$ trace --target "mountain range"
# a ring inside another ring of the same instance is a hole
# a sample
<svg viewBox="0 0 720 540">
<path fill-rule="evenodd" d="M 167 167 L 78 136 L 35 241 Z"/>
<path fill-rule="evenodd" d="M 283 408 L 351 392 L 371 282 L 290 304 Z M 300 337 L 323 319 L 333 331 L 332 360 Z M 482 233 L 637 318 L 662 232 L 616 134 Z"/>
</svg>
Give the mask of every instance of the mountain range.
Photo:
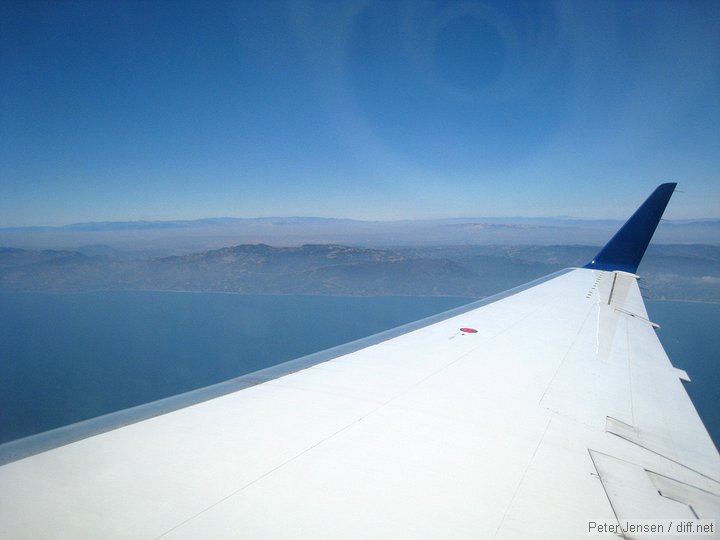
<svg viewBox="0 0 720 540">
<path fill-rule="evenodd" d="M 597 251 L 597 247 L 580 245 L 562 246 L 531 245 L 467 246 L 422 246 L 381 249 L 333 244 L 309 244 L 291 247 L 275 247 L 265 244 L 243 244 L 171 256 L 130 258 L 110 248 L 96 245 L 76 250 L 30 250 L 6 247 L 0 249 L 0 291 L 77 292 L 96 290 L 146 290 L 228 292 L 246 294 L 295 294 L 372 296 L 383 295 L 436 295 L 482 297 L 504 290 L 566 267 L 584 265 Z M 641 266 L 642 284 L 648 297 L 720 302 L 720 246 L 694 244 L 690 245 L 661 245 L 651 245 Z"/>
<path fill-rule="evenodd" d="M 567 217 L 547 218 L 466 218 L 384 221 L 367 221 L 347 219 L 296 217 L 271 217 L 267 218 L 211 218 L 196 220 L 156 221 L 132 221 L 79 223 L 56 227 L 24 227 L 0 228 L 0 245 L 32 250 L 55 249 L 73 250 L 85 246 L 101 246 L 136 256 L 155 257 L 165 255 L 176 255 L 221 248 L 230 245 L 264 243 L 275 246 L 299 246 L 307 244 L 333 244 L 381 248 L 458 245 L 603 245 L 619 227 L 622 222 L 611 220 L 585 220 Z M 655 242 L 669 244 L 694 243 L 720 245 L 720 219 L 663 221 L 654 238 Z"/>
</svg>

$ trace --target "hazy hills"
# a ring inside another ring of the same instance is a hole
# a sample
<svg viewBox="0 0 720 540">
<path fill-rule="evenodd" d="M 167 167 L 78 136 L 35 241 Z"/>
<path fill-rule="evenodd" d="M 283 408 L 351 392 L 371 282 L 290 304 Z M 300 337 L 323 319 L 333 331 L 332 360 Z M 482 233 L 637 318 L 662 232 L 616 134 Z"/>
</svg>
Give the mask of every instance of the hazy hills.
<svg viewBox="0 0 720 540">
<path fill-rule="evenodd" d="M 310 244 L 294 247 L 274 247 L 264 244 L 243 244 L 230 247 L 165 257 L 129 258 L 113 249 L 95 245 L 83 250 L 29 250 L 14 248 L 0 248 L 0 291 L 17 291 L 77 292 L 95 290 L 169 290 L 230 292 L 248 294 L 399 295 L 445 295 L 481 297 L 513 287 L 565 267 L 583 265 L 597 252 L 597 246 L 517 245 L 491 246 L 428 246 L 379 249 L 329 244 Z M 643 279 L 641 283 L 648 297 L 720 302 L 720 246 L 690 245 L 651 245 L 640 269 Z"/>
<path fill-rule="evenodd" d="M 431 220 L 379 221 L 294 217 L 247 218 L 212 218 L 197 220 L 78 223 L 61 227 L 25 227 L 0 229 L 0 258 L 0 290 L 6 291 L 173 290 L 233 292 L 247 294 L 405 295 L 449 295 L 479 297 L 505 290 L 565 267 L 584 265 L 622 224 L 618 221 L 559 218 L 460 218 Z M 662 221 L 640 270 L 648 297 L 720 301 L 720 220 L 692 220 L 688 221 Z"/>
<path fill-rule="evenodd" d="M 299 247 L 274 247 L 259 244 L 236 246 L 186 255 L 133 261 L 119 260 L 68 251 L 30 251 L 0 248 L 0 290 L 69 292 L 101 289 L 120 290 L 144 289 L 231 292 L 250 294 L 406 295 L 413 294 L 473 295 L 478 293 L 475 273 L 446 258 L 424 258 L 391 251 L 334 245 L 306 245 Z"/>
<path fill-rule="evenodd" d="M 298 246 L 308 244 L 332 244 L 384 248 L 402 246 L 488 245 L 604 245 L 623 222 L 610 220 L 583 220 L 572 218 L 463 218 L 428 220 L 378 221 L 293 217 L 273 218 L 212 218 L 197 220 L 78 223 L 59 227 L 30 227 L 0 228 L 0 245 L 33 250 L 54 249 L 77 250 L 82 247 L 97 246 L 114 256 L 120 254 L 148 257 L 183 254 L 220 248 L 231 245 L 264 243 L 276 246 Z M 720 220 L 716 220 L 662 221 L 655 236 L 654 242 L 668 244 L 693 243 L 720 245 Z"/>
</svg>

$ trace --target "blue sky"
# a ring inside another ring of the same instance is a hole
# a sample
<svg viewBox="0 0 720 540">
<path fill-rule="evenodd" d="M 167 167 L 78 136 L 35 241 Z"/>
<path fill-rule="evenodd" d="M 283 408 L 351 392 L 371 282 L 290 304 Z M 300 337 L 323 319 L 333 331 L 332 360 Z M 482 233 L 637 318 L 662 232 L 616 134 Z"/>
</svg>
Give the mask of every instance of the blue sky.
<svg viewBox="0 0 720 540">
<path fill-rule="evenodd" d="M 667 214 L 671 218 L 720 217 L 720 3 L 714 1 L 523 2 L 325 1 L 263 2 L 17 2 L 5 0 L 0 7 L 0 226 L 57 225 L 82 221 L 298 215 L 379 219 L 479 216 L 531 216 L 626 217 L 659 182 L 681 183 Z"/>
</svg>

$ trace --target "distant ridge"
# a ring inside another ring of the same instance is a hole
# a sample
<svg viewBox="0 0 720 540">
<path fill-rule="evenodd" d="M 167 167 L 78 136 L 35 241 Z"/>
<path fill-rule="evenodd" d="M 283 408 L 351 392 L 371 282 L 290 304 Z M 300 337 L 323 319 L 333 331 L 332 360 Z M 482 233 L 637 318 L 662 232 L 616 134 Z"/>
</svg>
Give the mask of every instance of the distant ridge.
<svg viewBox="0 0 720 540">
<path fill-rule="evenodd" d="M 78 223 L 55 227 L 26 227 L 0 228 L 0 245 L 26 249 L 75 249 L 90 245 L 123 252 L 158 256 L 190 253 L 231 245 L 261 243 L 277 246 L 298 246 L 308 244 L 337 244 L 381 248 L 408 246 L 473 245 L 604 245 L 618 229 L 620 221 L 608 220 L 585 220 L 565 217 L 559 218 L 460 218 L 384 221 L 368 221 L 338 218 L 288 216 L 253 218 L 217 217 L 194 220 L 154 221 L 113 221 Z M 720 245 L 720 219 L 662 221 L 656 233 L 655 241 L 659 243 L 696 243 Z"/>
<path fill-rule="evenodd" d="M 101 221 L 81 222 L 55 226 L 30 226 L 0 227 L 0 232 L 25 231 L 99 231 L 190 228 L 197 227 L 221 227 L 252 223 L 277 224 L 335 224 L 339 223 L 356 224 L 381 223 L 428 223 L 454 225 L 471 224 L 504 225 L 532 225 L 561 226 L 592 225 L 615 225 L 623 220 L 584 218 L 568 216 L 542 217 L 524 217 L 520 216 L 502 217 L 473 217 L 385 220 L 366 220 L 342 218 L 288 216 L 271 216 L 269 217 L 213 217 L 190 220 L 144 220 L 122 221 Z M 663 220 L 663 225 L 676 226 L 720 226 L 720 218 Z"/>
<path fill-rule="evenodd" d="M 157 229 L 170 229 L 200 227 L 226 226 L 252 222 L 281 224 L 318 223 L 342 222 L 349 223 L 360 223 L 364 221 L 351 219 L 337 218 L 305 217 L 291 217 L 270 217 L 248 218 L 223 217 L 207 218 L 192 220 L 150 220 L 82 222 L 56 226 L 36 226 L 2 227 L 0 231 L 6 232 L 15 231 L 83 231 L 87 232 L 94 231 L 111 231 Z"/>
<path fill-rule="evenodd" d="M 386 249 L 342 245 L 333 243 L 282 247 L 255 242 L 177 255 L 131 257 L 127 253 L 100 245 L 88 245 L 76 250 L 30 250 L 0 247 L 0 292 L 24 291 L 64 293 L 103 290 L 147 290 L 239 293 L 244 294 L 295 294 L 369 296 L 388 295 L 436 295 L 480 297 L 508 289 L 518 282 L 528 281 L 566 267 L 582 265 L 597 252 L 595 246 L 569 245 L 422 246 Z M 651 245 L 640 269 L 647 297 L 720 302 L 720 246 L 691 244 L 687 245 Z"/>
</svg>

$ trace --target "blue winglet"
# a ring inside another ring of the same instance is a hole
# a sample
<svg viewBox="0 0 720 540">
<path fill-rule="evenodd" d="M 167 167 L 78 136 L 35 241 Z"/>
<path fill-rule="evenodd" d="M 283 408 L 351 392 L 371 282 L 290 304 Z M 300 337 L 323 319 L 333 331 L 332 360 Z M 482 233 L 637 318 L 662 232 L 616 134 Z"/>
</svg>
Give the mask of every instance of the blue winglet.
<svg viewBox="0 0 720 540">
<path fill-rule="evenodd" d="M 635 273 L 677 184 L 673 183 L 666 183 L 659 186 L 637 210 L 595 257 L 592 261 L 586 264 L 584 268 L 613 271 L 619 270 L 631 273 Z"/>
</svg>

